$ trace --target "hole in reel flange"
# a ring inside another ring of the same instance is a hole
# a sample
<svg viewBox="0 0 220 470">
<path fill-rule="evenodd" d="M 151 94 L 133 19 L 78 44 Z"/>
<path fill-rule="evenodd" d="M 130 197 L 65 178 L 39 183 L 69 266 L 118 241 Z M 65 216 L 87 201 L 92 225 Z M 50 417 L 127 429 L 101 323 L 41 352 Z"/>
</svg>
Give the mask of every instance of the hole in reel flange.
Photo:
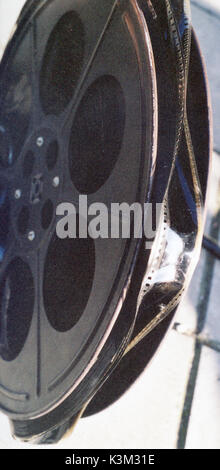
<svg viewBox="0 0 220 470">
<path fill-rule="evenodd" d="M 47 167 L 49 171 L 54 169 L 54 168 L 56 165 L 58 158 L 59 149 L 58 142 L 55 140 L 53 140 L 49 145 L 47 151 L 46 157 Z"/>
<path fill-rule="evenodd" d="M 93 239 L 89 237 L 85 238 L 73 238 L 59 239 L 55 233 L 52 238 L 50 243 L 45 262 L 43 288 L 44 304 L 48 320 L 54 329 L 60 332 L 66 332 L 73 328 L 81 317 L 86 307 L 92 288 L 95 269 L 95 244 Z"/>
<path fill-rule="evenodd" d="M 34 283 L 32 274 L 28 264 L 19 258 L 15 258 L 9 265 L 4 276 L 3 280 L 0 285 L 0 316 L 1 320 L 0 325 L 0 356 L 6 361 L 12 361 L 19 355 L 23 348 L 26 341 L 32 320 L 34 303 Z"/>
<path fill-rule="evenodd" d="M 2 168 L 8 168 L 12 166 L 14 162 L 14 157 L 9 134 L 5 129 L 4 127 L 0 125 L 0 164 Z"/>
<path fill-rule="evenodd" d="M 46 115 L 50 114 L 59 115 L 65 109 L 72 97 L 81 71 L 84 57 L 85 37 L 84 28 L 81 20 L 77 13 L 73 11 L 68 11 L 59 21 L 54 28 L 49 38 L 43 60 L 40 76 L 40 98 L 42 109 Z"/>
<path fill-rule="evenodd" d="M 24 158 L 23 167 L 23 174 L 24 178 L 26 178 L 30 177 L 33 171 L 35 160 L 35 156 L 33 152 L 31 150 L 27 152 Z"/>
<path fill-rule="evenodd" d="M 28 227 L 28 224 L 30 215 L 29 210 L 27 206 L 24 206 L 21 210 L 18 217 L 17 224 L 17 228 L 20 235 L 25 235 L 27 231 Z"/>
<path fill-rule="evenodd" d="M 45 203 L 42 209 L 41 216 L 41 224 L 43 229 L 46 230 L 48 229 L 51 223 L 53 218 L 53 214 L 54 210 L 52 201 L 49 198 Z"/>
<path fill-rule="evenodd" d="M 100 77 L 94 82 L 90 86 L 82 99 L 75 116 L 71 132 L 69 150 L 69 167 L 71 178 L 73 183 L 80 193 L 89 194 L 96 192 L 106 181 L 109 177 L 119 157 L 123 139 L 125 123 L 125 115 L 126 109 L 123 91 L 118 81 L 112 76 L 106 75 Z"/>
</svg>

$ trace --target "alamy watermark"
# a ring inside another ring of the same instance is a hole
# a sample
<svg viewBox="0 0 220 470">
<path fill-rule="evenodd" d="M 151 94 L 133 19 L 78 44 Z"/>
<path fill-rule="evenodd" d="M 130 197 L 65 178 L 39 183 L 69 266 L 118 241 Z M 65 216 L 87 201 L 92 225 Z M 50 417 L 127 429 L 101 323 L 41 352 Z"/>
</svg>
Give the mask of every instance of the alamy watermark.
<svg viewBox="0 0 220 470">
<path fill-rule="evenodd" d="M 59 219 L 56 225 L 56 231 L 57 235 L 60 239 L 73 238 L 85 238 L 89 237 L 93 239 L 103 238 L 104 239 L 109 238 L 116 239 L 141 238 L 145 236 L 147 249 L 151 248 L 157 232 L 160 223 L 163 207 L 162 203 L 153 204 L 149 203 L 141 204 L 136 202 L 131 205 L 125 202 L 119 203 L 112 203 L 109 208 L 103 203 L 93 203 L 88 206 L 88 199 L 86 195 L 80 195 L 77 207 L 74 204 L 67 202 L 62 203 L 57 206 L 56 214 Z"/>
</svg>

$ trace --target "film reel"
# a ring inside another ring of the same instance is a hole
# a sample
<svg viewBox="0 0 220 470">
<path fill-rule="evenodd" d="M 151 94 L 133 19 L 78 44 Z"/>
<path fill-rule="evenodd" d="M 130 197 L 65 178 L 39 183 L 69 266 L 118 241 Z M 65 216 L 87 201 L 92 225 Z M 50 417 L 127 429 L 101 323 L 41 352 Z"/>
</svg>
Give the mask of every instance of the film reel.
<svg viewBox="0 0 220 470">
<path fill-rule="evenodd" d="M 184 239 L 182 259 L 195 249 L 199 253 L 198 205 L 194 182 L 201 183 L 201 192 L 205 199 L 209 161 L 209 118 L 206 89 L 200 55 L 194 37 L 190 56 L 190 23 L 185 2 L 175 9 L 169 0 L 161 7 L 158 2 L 96 0 L 83 2 L 79 0 L 43 0 L 38 2 L 27 2 L 20 16 L 16 30 L 5 51 L 0 67 L 0 149 L 1 222 L 0 227 L 1 253 L 0 293 L 1 303 L 0 354 L 1 370 L 0 399 L 2 408 L 12 420 L 15 435 L 22 439 L 38 438 L 41 442 L 58 440 L 103 384 L 101 407 L 109 402 L 107 378 L 119 363 L 130 341 L 144 326 L 157 318 L 157 312 L 163 302 L 166 313 L 156 335 L 152 332 L 149 350 L 144 365 L 155 351 L 171 320 L 184 288 L 188 271 L 180 279 L 180 253 L 176 262 L 176 273 L 173 280 L 161 284 L 158 276 L 171 245 L 170 234 L 174 232 Z M 57 207 L 64 202 L 77 207 L 77 222 L 87 231 L 89 221 L 81 215 L 79 196 L 86 196 L 87 205 L 102 203 L 109 210 L 112 203 L 141 204 L 167 201 L 163 216 L 168 235 L 153 245 L 152 251 L 145 249 L 145 239 L 75 237 L 62 239 L 57 236 Z M 199 178 L 195 177 L 188 159 L 190 153 L 184 116 L 187 82 L 188 90 L 189 125 L 194 149 L 198 149 L 195 156 Z M 200 96 L 201 127 L 205 139 L 202 145 L 194 119 L 198 104 L 194 96 Z M 123 387 L 109 401 L 115 400 L 143 369 L 142 362 Z M 177 202 L 187 211 L 183 222 L 177 213 Z M 88 415 L 98 409 L 94 398 L 87 409 Z M 193 74 L 199 76 L 199 88 L 195 90 Z M 186 198 L 185 180 L 192 199 Z"/>
</svg>

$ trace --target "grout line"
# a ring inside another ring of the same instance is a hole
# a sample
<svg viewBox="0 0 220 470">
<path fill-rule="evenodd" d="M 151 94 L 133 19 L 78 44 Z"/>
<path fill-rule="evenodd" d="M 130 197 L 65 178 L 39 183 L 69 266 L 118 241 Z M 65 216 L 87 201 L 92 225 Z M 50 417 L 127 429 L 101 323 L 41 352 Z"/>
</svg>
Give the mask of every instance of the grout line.
<svg viewBox="0 0 220 470">
<path fill-rule="evenodd" d="M 202 348 L 202 344 L 196 341 L 195 346 L 194 356 L 191 368 L 188 382 L 186 392 L 184 403 L 178 435 L 177 444 L 177 449 L 184 449 L 186 441 L 188 428 L 192 405 L 194 395 L 196 379 L 198 374 L 199 367 Z"/>
<path fill-rule="evenodd" d="M 198 336 L 197 339 L 201 345 L 205 346 L 211 349 L 217 351 L 215 352 L 220 352 L 220 341 L 212 340 L 212 339 L 201 336 Z"/>
<path fill-rule="evenodd" d="M 211 253 L 207 253 L 206 258 L 204 272 L 202 278 L 200 288 L 199 300 L 197 305 L 198 317 L 196 329 L 196 335 L 199 335 L 203 329 L 205 324 L 207 313 L 210 298 L 212 281 L 214 273 L 214 268 L 216 259 Z M 218 239 L 218 230 L 212 229 L 211 235 L 214 239 Z"/>
<path fill-rule="evenodd" d="M 185 447 L 190 417 L 198 372 L 203 344 L 201 340 L 202 336 L 200 334 L 204 326 L 207 314 L 211 291 L 211 287 L 214 271 L 214 267 L 216 259 L 208 252 L 206 254 L 206 260 L 200 287 L 199 301 L 197 305 L 198 317 L 195 336 L 196 337 L 194 352 L 194 356 L 188 380 L 182 413 L 178 432 L 177 445 L 177 449 L 184 449 Z M 219 227 L 219 223 L 215 224 L 215 222 L 219 222 L 220 214 L 218 212 L 217 216 L 212 219 L 210 231 L 210 236 L 214 238 L 218 239 Z"/>
<path fill-rule="evenodd" d="M 199 342 L 202 346 L 205 346 L 211 349 L 217 351 L 215 352 L 220 352 L 220 341 L 214 340 L 208 337 L 203 336 L 200 334 L 198 335 L 191 331 L 183 331 L 179 330 L 178 325 L 179 324 L 174 324 L 173 329 L 175 331 L 180 334 L 184 336 L 190 337 L 194 339 Z"/>
</svg>

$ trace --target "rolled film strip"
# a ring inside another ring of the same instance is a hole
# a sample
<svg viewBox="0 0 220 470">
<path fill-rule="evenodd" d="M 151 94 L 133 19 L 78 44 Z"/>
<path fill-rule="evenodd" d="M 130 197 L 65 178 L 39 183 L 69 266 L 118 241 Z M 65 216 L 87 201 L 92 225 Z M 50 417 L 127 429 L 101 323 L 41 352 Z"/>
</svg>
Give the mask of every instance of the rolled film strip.
<svg viewBox="0 0 220 470">
<path fill-rule="evenodd" d="M 198 259 L 201 245 L 201 238 L 203 234 L 203 226 L 204 222 L 203 211 L 203 200 L 199 177 L 197 169 L 187 115 L 187 93 L 191 44 L 191 22 L 190 1 L 179 2 L 178 5 L 174 2 L 176 16 L 174 15 L 172 2 L 165 0 L 171 38 L 177 59 L 178 69 L 177 75 L 178 79 L 179 101 L 179 117 L 177 122 L 175 148 L 174 147 L 171 173 L 164 201 L 169 200 L 169 186 L 171 182 L 182 135 L 183 131 L 185 133 L 187 145 L 188 155 L 193 181 L 193 185 L 198 224 L 198 228 L 194 236 L 194 243 L 190 248 L 191 255 L 194 259 L 191 268 L 191 274 L 187 270 L 187 282 L 189 283 Z M 171 301 L 166 305 L 160 305 L 159 311 L 149 324 L 145 326 L 131 342 L 127 347 L 124 354 L 130 351 L 162 321 L 175 309 L 179 303 L 186 286 L 186 280 L 184 279 L 183 286 Z M 151 287 L 148 283 L 146 288 L 146 280 L 144 279 L 143 286 L 138 304 L 138 308 L 143 299 Z M 151 279 L 151 283 L 156 283 L 156 280 L 152 282 L 152 268 L 149 268 L 145 277 L 147 280 Z M 163 261 L 153 271 L 154 273 L 163 268 Z M 150 4 L 153 8 L 154 1 Z M 180 19 L 178 24 L 176 17 Z M 164 202 L 166 206 L 170 203 Z M 157 252 L 154 258 L 157 259 Z M 162 216 L 164 219 L 164 210 Z"/>
</svg>

